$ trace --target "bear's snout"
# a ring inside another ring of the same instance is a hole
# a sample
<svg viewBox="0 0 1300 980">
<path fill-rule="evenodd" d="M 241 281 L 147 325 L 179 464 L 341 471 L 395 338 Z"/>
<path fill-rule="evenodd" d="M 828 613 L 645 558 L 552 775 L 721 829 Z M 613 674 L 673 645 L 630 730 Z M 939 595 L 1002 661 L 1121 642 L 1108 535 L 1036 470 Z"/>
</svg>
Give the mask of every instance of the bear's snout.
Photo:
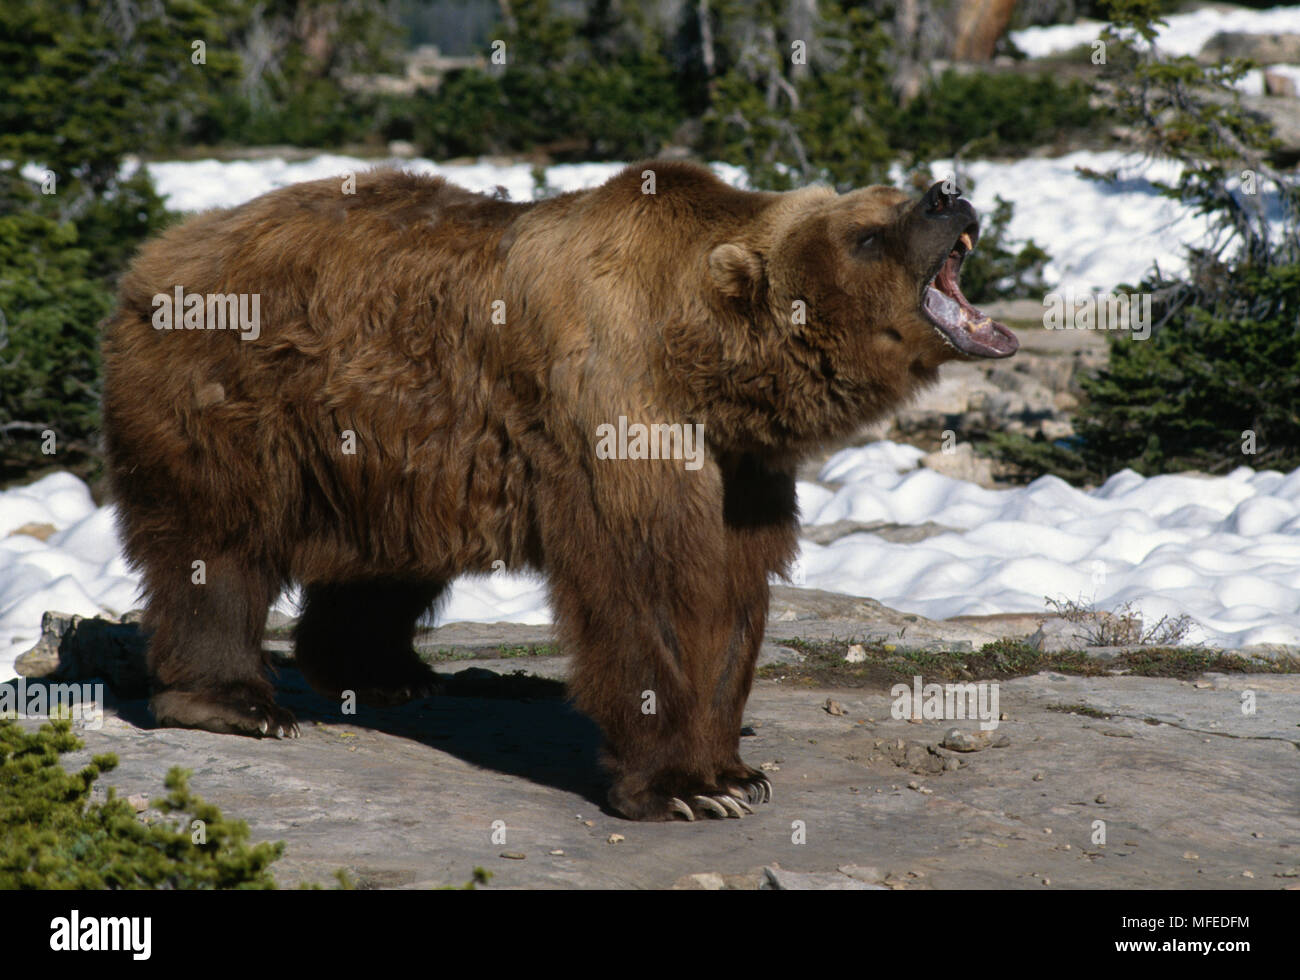
<svg viewBox="0 0 1300 980">
<path fill-rule="evenodd" d="M 969 235 L 969 249 L 978 241 L 979 229 L 975 208 L 961 196 L 962 190 L 954 186 L 950 192 L 943 181 L 934 184 L 905 215 L 901 223 L 902 240 L 907 243 L 906 265 L 919 281 L 928 281 L 963 234 Z"/>
</svg>

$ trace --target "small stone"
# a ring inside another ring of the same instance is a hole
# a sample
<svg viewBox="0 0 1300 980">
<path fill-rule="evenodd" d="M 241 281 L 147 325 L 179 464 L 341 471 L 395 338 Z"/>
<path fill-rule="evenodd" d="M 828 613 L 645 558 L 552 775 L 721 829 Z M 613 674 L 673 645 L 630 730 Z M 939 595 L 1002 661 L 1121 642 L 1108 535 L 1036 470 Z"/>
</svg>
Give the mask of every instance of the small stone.
<svg viewBox="0 0 1300 980">
<path fill-rule="evenodd" d="M 718 873 L 708 872 L 710 873 L 698 873 L 686 876 L 678 881 L 674 887 L 678 889 L 691 890 L 707 890 L 711 891 L 722 890 L 726 887 L 726 882 L 723 876 Z"/>
<path fill-rule="evenodd" d="M 909 789 L 916 790 L 920 788 L 918 781 L 909 781 L 907 785 Z"/>
<path fill-rule="evenodd" d="M 590 828 L 590 827 L 594 827 L 594 821 L 590 820 L 585 820 L 581 822 L 586 826 Z"/>
<path fill-rule="evenodd" d="M 841 873 L 864 882 L 877 884 L 885 880 L 886 874 L 876 867 L 872 866 L 846 865 L 837 868 Z"/>
<path fill-rule="evenodd" d="M 1043 833 L 1046 835 L 1051 835 L 1053 832 L 1051 828 L 1043 828 Z"/>
<path fill-rule="evenodd" d="M 521 852 L 505 851 L 500 853 L 501 858 L 513 860 L 526 860 L 526 855 Z"/>
<path fill-rule="evenodd" d="M 1045 878 L 1041 879 L 1044 886 L 1050 886 L 1051 882 L 1050 878 Z"/>
<path fill-rule="evenodd" d="M 842 716 L 846 714 L 844 707 L 838 702 L 832 699 L 828 698 L 823 706 L 824 710 L 834 716 Z"/>
<path fill-rule="evenodd" d="M 1253 872 L 1249 870 L 1242 871 L 1242 877 L 1253 879 L 1255 876 Z"/>
<path fill-rule="evenodd" d="M 133 794 L 126 798 L 129 805 L 131 805 L 136 812 L 142 812 L 150 807 L 148 795 L 142 794 Z"/>
<path fill-rule="evenodd" d="M 990 734 L 984 731 L 966 732 L 954 727 L 948 731 L 940 743 L 940 747 L 959 752 L 973 752 L 982 750 L 989 747 L 991 741 Z"/>
<path fill-rule="evenodd" d="M 1044 777 L 1042 773 L 1036 773 L 1032 778 L 1033 781 L 1043 781 Z"/>
<path fill-rule="evenodd" d="M 865 647 L 860 644 L 854 644 L 848 647 L 844 658 L 847 663 L 859 663 L 864 662 L 867 658 Z"/>
<path fill-rule="evenodd" d="M 1105 804 L 1107 800 L 1106 794 L 1102 793 L 1095 796 L 1095 803 L 1100 804 Z"/>
<path fill-rule="evenodd" d="M 1182 856 L 1184 860 L 1194 861 L 1198 860 L 1199 856 L 1195 852 L 1189 851 L 1185 851 Z"/>
<path fill-rule="evenodd" d="M 622 835 L 617 833 L 611 833 L 607 839 L 607 843 L 612 844 L 622 843 L 626 838 Z"/>
<path fill-rule="evenodd" d="M 1197 689 L 1206 689 L 1211 688 L 1214 686 L 1210 681 L 1199 680 L 1194 683 L 1194 687 Z"/>
<path fill-rule="evenodd" d="M 882 890 L 885 886 L 869 883 L 839 872 L 824 873 L 788 871 L 774 866 L 764 867 L 764 876 L 759 886 L 761 890 Z"/>
<path fill-rule="evenodd" d="M 565 852 L 561 849 L 552 849 L 547 853 L 551 856 L 564 856 Z"/>
</svg>

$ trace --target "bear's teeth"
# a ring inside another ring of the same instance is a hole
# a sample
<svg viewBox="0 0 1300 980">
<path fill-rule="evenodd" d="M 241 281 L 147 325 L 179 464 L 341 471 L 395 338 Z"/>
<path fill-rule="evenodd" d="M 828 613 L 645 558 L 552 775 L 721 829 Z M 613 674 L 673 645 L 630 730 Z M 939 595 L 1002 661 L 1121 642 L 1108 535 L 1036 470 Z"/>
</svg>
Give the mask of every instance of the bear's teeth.
<svg viewBox="0 0 1300 980">
<path fill-rule="evenodd" d="M 970 234 L 967 232 L 963 232 L 959 239 L 967 251 L 970 251 L 973 247 L 973 243 Z"/>
</svg>

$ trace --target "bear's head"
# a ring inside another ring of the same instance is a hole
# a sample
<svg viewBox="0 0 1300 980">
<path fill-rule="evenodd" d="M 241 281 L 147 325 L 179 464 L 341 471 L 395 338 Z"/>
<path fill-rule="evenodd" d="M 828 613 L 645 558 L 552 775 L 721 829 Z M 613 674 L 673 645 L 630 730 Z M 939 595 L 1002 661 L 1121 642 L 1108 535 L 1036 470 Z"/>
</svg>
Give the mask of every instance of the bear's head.
<svg viewBox="0 0 1300 980">
<path fill-rule="evenodd" d="M 975 210 L 958 189 L 936 184 L 917 200 L 894 188 L 875 186 L 840 195 L 821 187 L 774 197 L 756 236 L 715 246 L 709 256 L 710 273 L 716 286 L 766 323 L 763 328 L 796 335 L 823 354 L 832 368 L 846 377 L 931 373 L 940 364 L 951 359 L 1000 358 L 1012 355 L 1020 345 L 1012 331 L 977 310 L 964 296 L 958 283 L 962 262 L 980 238 Z"/>
</svg>

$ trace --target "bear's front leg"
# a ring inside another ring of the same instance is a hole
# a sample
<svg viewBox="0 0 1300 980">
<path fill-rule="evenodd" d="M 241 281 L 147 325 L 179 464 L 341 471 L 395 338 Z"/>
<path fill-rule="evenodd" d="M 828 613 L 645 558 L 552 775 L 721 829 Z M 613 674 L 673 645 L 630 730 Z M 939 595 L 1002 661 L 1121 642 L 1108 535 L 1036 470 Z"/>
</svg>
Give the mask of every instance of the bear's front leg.
<svg viewBox="0 0 1300 980">
<path fill-rule="evenodd" d="M 561 643 L 574 657 L 570 688 L 578 707 L 600 724 L 606 740 L 602 758 L 611 778 L 609 805 L 630 819 L 653 820 L 740 817 L 773 795 L 765 774 L 743 764 L 739 752 L 740 731 L 766 617 L 771 547 L 756 546 L 753 528 L 731 528 L 723 521 L 722 490 L 715 482 L 716 498 L 700 500 L 697 483 L 650 501 L 623 526 L 610 527 L 610 510 L 600 513 L 582 506 L 594 495 L 574 492 L 551 499 L 564 501 L 550 515 L 565 533 L 551 538 L 546 561 Z"/>
<path fill-rule="evenodd" d="M 762 596 L 753 596 L 747 608 L 716 595 L 680 595 L 627 603 L 621 608 L 599 601 L 577 610 L 570 607 L 560 617 L 561 634 L 575 661 L 570 687 L 578 707 L 599 723 L 606 740 L 601 759 L 610 777 L 609 804 L 631 820 L 695 819 L 699 817 L 741 817 L 772 796 L 771 784 L 762 773 L 743 764 L 739 751 L 741 720 L 750 687 L 760 633 L 754 634 L 736 625 L 766 603 L 766 586 Z"/>
</svg>

